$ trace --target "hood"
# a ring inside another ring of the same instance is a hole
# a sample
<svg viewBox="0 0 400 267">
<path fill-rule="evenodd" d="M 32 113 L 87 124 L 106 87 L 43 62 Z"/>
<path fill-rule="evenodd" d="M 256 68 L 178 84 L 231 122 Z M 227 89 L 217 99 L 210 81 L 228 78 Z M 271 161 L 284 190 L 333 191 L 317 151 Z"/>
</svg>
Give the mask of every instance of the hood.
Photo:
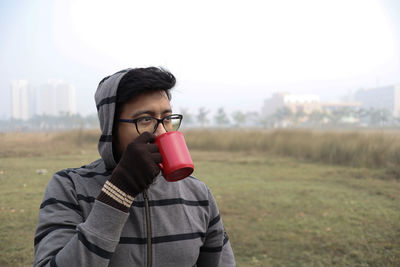
<svg viewBox="0 0 400 267">
<path fill-rule="evenodd" d="M 98 151 L 104 162 L 107 169 L 112 169 L 116 166 L 116 162 L 113 155 L 112 136 L 114 116 L 115 112 L 116 100 L 117 89 L 120 81 L 123 76 L 131 69 L 125 69 L 103 79 L 99 84 L 97 90 L 95 94 L 95 99 L 101 131 L 101 136 L 99 140 L 98 147 Z"/>
</svg>

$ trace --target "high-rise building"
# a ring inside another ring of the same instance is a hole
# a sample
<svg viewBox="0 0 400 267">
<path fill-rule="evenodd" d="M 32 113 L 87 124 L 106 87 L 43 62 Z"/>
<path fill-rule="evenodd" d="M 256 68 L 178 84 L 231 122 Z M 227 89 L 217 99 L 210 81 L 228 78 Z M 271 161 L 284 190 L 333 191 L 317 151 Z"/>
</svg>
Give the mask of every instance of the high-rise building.
<svg viewBox="0 0 400 267">
<path fill-rule="evenodd" d="M 366 108 L 381 109 L 385 109 L 389 110 L 394 117 L 400 117 L 400 83 L 399 85 L 395 85 L 366 89 L 362 89 L 357 91 L 354 96 L 354 100 L 358 101 L 363 103 L 363 107 Z"/>
<path fill-rule="evenodd" d="M 11 99 L 12 103 L 11 108 L 12 109 L 11 116 L 14 119 L 18 119 L 27 120 L 33 116 L 35 111 L 35 99 L 34 90 L 31 88 L 26 80 L 18 80 L 11 83 Z"/>
<path fill-rule="evenodd" d="M 35 90 L 29 84 L 27 80 L 16 80 L 11 83 L 11 118 L 18 119 L 27 120 L 36 115 L 44 115 L 55 116 L 71 114 L 77 114 L 76 101 L 75 88 L 71 85 L 62 81 L 57 81 L 51 80 Z"/>
<path fill-rule="evenodd" d="M 69 114 L 76 114 L 76 103 L 75 88 L 71 85 L 62 81 L 51 80 L 42 86 L 37 90 L 37 106 L 36 113 L 39 115 L 46 115 L 55 116 Z"/>
</svg>

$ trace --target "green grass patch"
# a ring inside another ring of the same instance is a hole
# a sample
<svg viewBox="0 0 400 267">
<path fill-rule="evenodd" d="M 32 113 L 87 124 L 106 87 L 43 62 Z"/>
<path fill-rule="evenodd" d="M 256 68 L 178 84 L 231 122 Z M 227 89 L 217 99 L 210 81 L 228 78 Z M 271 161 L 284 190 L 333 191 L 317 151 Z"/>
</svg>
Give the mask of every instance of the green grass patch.
<svg viewBox="0 0 400 267">
<path fill-rule="evenodd" d="M 69 155 L 61 155 L 18 158 L 14 157 L 4 158 L 0 160 L 0 232 L 0 266 L 32 266 L 33 262 L 33 244 L 34 232 L 36 227 L 39 208 L 41 203 L 46 186 L 53 173 L 59 170 L 69 167 L 78 167 L 96 158 L 95 150 L 91 154 Z"/>
<path fill-rule="evenodd" d="M 252 153 L 198 152 L 193 153 L 196 160 L 196 174 L 209 185 L 218 202 L 224 222 L 231 240 L 239 266 L 398 266 L 400 262 L 400 184 L 395 180 L 383 180 L 374 178 L 381 175 L 382 170 L 359 169 L 298 162 L 292 159 L 270 157 Z"/>
</svg>

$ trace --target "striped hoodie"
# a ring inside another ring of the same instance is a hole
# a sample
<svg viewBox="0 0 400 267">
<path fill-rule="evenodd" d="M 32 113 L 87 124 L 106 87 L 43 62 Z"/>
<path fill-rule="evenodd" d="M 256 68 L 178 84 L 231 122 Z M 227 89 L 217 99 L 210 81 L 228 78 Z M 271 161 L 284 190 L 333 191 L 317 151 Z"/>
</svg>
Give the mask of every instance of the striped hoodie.
<svg viewBox="0 0 400 267">
<path fill-rule="evenodd" d="M 235 266 L 235 260 L 229 240 L 223 226 L 216 202 L 207 186 L 196 178 L 191 176 L 177 182 L 168 182 L 159 174 L 149 189 L 136 197 L 128 213 L 123 212 L 96 200 L 104 184 L 109 178 L 116 164 L 112 151 L 112 132 L 117 88 L 120 80 L 129 68 L 101 80 L 95 96 L 102 134 L 99 141 L 98 148 L 101 158 L 85 166 L 67 169 L 57 172 L 48 183 L 40 208 L 38 222 L 34 240 L 35 255 L 34 266 L 92 266 L 96 267 L 107 266 L 172 266 L 176 267 L 187 266 Z"/>
</svg>

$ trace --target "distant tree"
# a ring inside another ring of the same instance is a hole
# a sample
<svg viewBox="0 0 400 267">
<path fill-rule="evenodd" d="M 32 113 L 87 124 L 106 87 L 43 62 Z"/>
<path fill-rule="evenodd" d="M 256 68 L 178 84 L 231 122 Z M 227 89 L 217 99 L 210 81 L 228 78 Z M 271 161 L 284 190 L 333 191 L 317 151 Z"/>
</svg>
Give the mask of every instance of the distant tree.
<svg viewBox="0 0 400 267">
<path fill-rule="evenodd" d="M 294 115 L 291 109 L 285 106 L 281 108 L 276 110 L 274 114 L 271 117 L 271 118 L 274 122 L 274 127 L 279 126 L 286 126 L 292 122 L 293 115 Z"/>
<path fill-rule="evenodd" d="M 335 108 L 330 112 L 328 118 L 329 116 L 330 121 L 333 125 L 337 125 L 340 124 L 343 120 L 348 114 L 348 110 L 345 108 Z"/>
<path fill-rule="evenodd" d="M 390 119 L 390 111 L 386 109 L 370 109 L 369 112 L 370 124 L 376 126 L 381 125 L 385 125 Z"/>
<path fill-rule="evenodd" d="M 215 120 L 218 126 L 225 126 L 229 124 L 229 119 L 223 107 L 222 107 L 218 109 L 217 113 L 214 117 Z"/>
<path fill-rule="evenodd" d="M 369 109 L 369 121 L 370 125 L 374 125 L 375 126 L 379 124 L 380 120 L 380 116 L 379 111 L 373 109 Z"/>
<path fill-rule="evenodd" d="M 250 126 L 261 126 L 260 123 L 261 117 L 259 113 L 254 111 L 249 111 L 251 112 L 246 112 L 245 117 L 246 117 L 245 121 L 245 125 Z"/>
<path fill-rule="evenodd" d="M 196 115 L 197 121 L 202 127 L 209 123 L 209 121 L 207 117 L 208 113 L 209 115 L 209 110 L 205 109 L 207 108 L 201 107 L 198 112 L 197 117 Z"/>
<path fill-rule="evenodd" d="M 358 118 L 362 119 L 360 118 L 365 118 L 368 114 L 366 113 L 368 113 L 366 109 L 362 108 L 358 108 L 360 109 L 356 110 L 356 112 L 355 112 L 358 117 Z"/>
<path fill-rule="evenodd" d="M 275 113 L 278 119 L 279 118 L 280 120 L 284 120 L 287 119 L 285 120 L 291 119 L 291 117 L 293 114 L 292 110 L 289 108 L 285 106 L 286 107 L 283 107 L 277 110 Z"/>
<path fill-rule="evenodd" d="M 365 125 L 365 124 L 369 124 L 369 117 L 370 109 L 360 108 L 356 110 L 355 109 L 354 113 L 356 117 L 359 121 L 359 123 Z"/>
<path fill-rule="evenodd" d="M 392 115 L 390 111 L 387 109 L 381 109 L 380 112 L 381 110 L 380 114 L 381 124 L 386 125 L 387 125 L 390 120 L 392 119 Z"/>
<path fill-rule="evenodd" d="M 325 112 L 316 110 L 313 110 L 308 117 L 312 125 L 318 125 L 322 123 L 325 117 Z"/>
<path fill-rule="evenodd" d="M 84 119 L 86 127 L 91 128 L 98 128 L 99 126 L 99 122 L 98 115 L 96 114 L 89 114 L 91 115 L 87 115 Z"/>
<path fill-rule="evenodd" d="M 235 111 L 234 113 L 233 111 L 232 117 L 235 123 L 235 126 L 240 127 L 242 125 L 246 122 L 246 116 L 243 112 L 239 111 Z"/>
<path fill-rule="evenodd" d="M 269 115 L 259 116 L 259 118 L 256 125 L 259 125 L 265 128 L 271 128 L 276 127 L 278 123 L 278 118 L 277 120 L 276 114 L 271 114 Z"/>
<path fill-rule="evenodd" d="M 193 115 L 189 112 L 187 108 L 181 108 L 180 110 L 180 114 L 184 115 L 183 116 L 183 120 L 182 124 L 189 125 L 193 124 L 194 118 L 193 120 Z"/>
<path fill-rule="evenodd" d="M 400 117 L 398 116 L 394 117 L 392 119 L 393 124 L 397 126 L 400 126 Z"/>
<path fill-rule="evenodd" d="M 304 119 L 306 115 L 306 113 L 305 113 L 303 108 L 298 108 L 294 114 L 293 113 L 293 117 L 295 124 L 297 124 L 301 123 Z"/>
</svg>

